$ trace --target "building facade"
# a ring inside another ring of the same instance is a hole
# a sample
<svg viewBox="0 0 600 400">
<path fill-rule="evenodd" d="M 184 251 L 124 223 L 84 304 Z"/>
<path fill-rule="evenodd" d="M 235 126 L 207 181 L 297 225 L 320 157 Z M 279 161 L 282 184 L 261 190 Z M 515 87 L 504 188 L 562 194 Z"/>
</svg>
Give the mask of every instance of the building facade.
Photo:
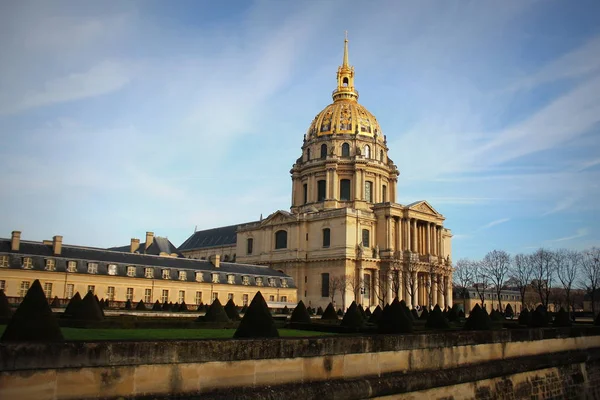
<svg viewBox="0 0 600 400">
<path fill-rule="evenodd" d="M 346 38 L 342 65 L 337 70 L 337 87 L 332 94 L 333 101 L 315 117 L 303 139 L 302 153 L 291 168 L 292 187 L 290 212 L 278 211 L 260 221 L 194 233 L 178 250 L 187 257 L 201 257 L 228 252 L 241 262 L 268 266 L 294 278 L 298 288 L 298 299 L 312 306 L 324 306 L 333 300 L 338 306 L 347 307 L 353 299 L 367 307 L 388 303 L 396 296 L 413 306 L 452 305 L 451 231 L 443 226 L 445 218 L 425 200 L 406 205 L 397 203 L 396 193 L 399 170 L 388 155 L 387 141 L 376 118 L 358 102 L 359 94 L 354 85 L 354 69 L 348 61 L 348 42 Z M 228 241 L 211 240 L 211 232 L 225 229 L 236 233 L 235 241 L 230 233 Z"/>
<path fill-rule="evenodd" d="M 133 302 L 143 301 L 148 304 L 159 302 L 185 303 L 189 305 L 209 304 L 217 298 L 224 303 L 231 298 L 239 306 L 248 304 L 259 289 L 270 307 L 282 307 L 285 303 L 292 307 L 297 301 L 295 284 L 292 278 L 278 271 L 262 266 L 221 262 L 219 255 L 209 260 L 197 260 L 178 257 L 171 251 L 176 247 L 165 243 L 158 245 L 152 236 L 147 235 L 146 243 L 140 246 L 139 240 L 133 239 L 129 251 L 121 248 L 111 250 L 62 244 L 62 236 L 55 236 L 52 241 L 39 242 L 21 241 L 21 232 L 14 231 L 10 239 L 0 239 L 0 287 L 8 297 L 19 298 L 23 297 L 35 279 L 39 279 L 48 298 L 70 299 L 77 291 L 83 296 L 90 290 L 100 298 L 123 302 L 129 300 Z M 166 255 L 144 254 L 145 249 L 157 251 Z"/>
<path fill-rule="evenodd" d="M 508 304 L 510 304 L 512 309 L 515 314 L 519 314 L 522 310 L 521 294 L 519 290 L 507 288 L 502 290 L 500 293 L 500 301 L 498 299 L 498 295 L 494 289 L 487 289 L 481 293 L 484 299 L 483 307 L 489 314 L 492 310 L 496 310 L 504 312 Z M 463 308 L 464 311 L 468 314 L 477 303 L 481 306 L 481 297 L 476 288 L 471 287 L 467 288 L 454 288 L 454 302 Z M 500 310 L 500 302 L 502 303 L 502 310 Z"/>
</svg>

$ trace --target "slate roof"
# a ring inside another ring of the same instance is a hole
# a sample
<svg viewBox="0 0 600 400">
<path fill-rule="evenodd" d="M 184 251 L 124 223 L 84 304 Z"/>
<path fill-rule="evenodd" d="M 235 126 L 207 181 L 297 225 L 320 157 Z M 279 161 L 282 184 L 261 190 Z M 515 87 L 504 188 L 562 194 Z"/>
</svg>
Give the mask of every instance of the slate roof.
<svg viewBox="0 0 600 400">
<path fill-rule="evenodd" d="M 55 272 L 67 273 L 67 261 L 77 261 L 76 273 L 88 274 L 88 262 L 98 263 L 98 275 L 108 275 L 108 264 L 117 265 L 116 276 L 127 276 L 127 266 L 136 266 L 136 273 L 134 278 L 145 278 L 145 268 L 154 268 L 154 279 L 162 279 L 162 269 L 170 269 L 170 280 L 179 280 L 178 271 L 188 271 L 185 281 L 196 281 L 195 272 L 202 272 L 204 282 L 211 282 L 213 273 L 219 273 L 220 283 L 227 283 L 227 275 L 235 275 L 235 284 L 242 284 L 243 276 L 249 276 L 251 285 L 256 286 L 256 277 L 263 277 L 263 286 L 269 286 L 267 278 L 277 278 L 275 287 L 283 287 L 281 279 L 285 280 L 287 287 L 296 288 L 293 279 L 283 273 L 264 266 L 224 262 L 220 262 L 220 268 L 216 268 L 210 261 L 183 258 L 167 257 L 110 250 L 98 248 L 76 246 L 63 244 L 60 256 L 54 256 L 51 245 L 47 245 L 39 242 L 21 241 L 19 252 L 11 252 L 11 239 L 0 239 L 0 255 L 9 255 L 9 269 L 22 269 L 22 257 L 32 257 L 33 270 L 45 271 L 46 259 L 50 258 L 55 260 Z"/>
<path fill-rule="evenodd" d="M 167 238 L 163 237 L 155 236 L 153 241 L 151 245 L 146 249 L 146 242 L 140 243 L 138 251 L 139 253 L 155 255 L 160 255 L 161 252 L 171 254 L 176 253 L 180 257 L 184 256 L 177 250 L 176 246 L 171 243 Z M 130 252 L 130 245 L 121 246 L 108 248 L 108 250 L 114 251 L 125 252 Z"/>
<path fill-rule="evenodd" d="M 245 223 L 209 229 L 196 232 L 187 239 L 183 244 L 179 246 L 178 251 L 184 251 L 219 246 L 235 245 L 237 238 L 237 230 L 239 226 L 248 224 Z"/>
</svg>

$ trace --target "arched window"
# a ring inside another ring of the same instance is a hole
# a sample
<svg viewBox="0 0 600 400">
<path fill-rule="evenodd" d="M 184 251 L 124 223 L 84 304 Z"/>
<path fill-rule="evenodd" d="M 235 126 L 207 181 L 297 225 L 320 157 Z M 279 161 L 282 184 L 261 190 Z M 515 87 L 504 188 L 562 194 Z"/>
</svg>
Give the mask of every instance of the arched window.
<svg viewBox="0 0 600 400">
<path fill-rule="evenodd" d="M 282 230 L 275 232 L 275 249 L 283 249 L 287 248 L 287 231 L 283 230 Z"/>
<path fill-rule="evenodd" d="M 369 145 L 365 145 L 364 150 L 364 154 L 365 158 L 371 158 L 371 154 Z"/>
<path fill-rule="evenodd" d="M 344 87 L 348 87 L 349 82 L 348 77 L 344 77 L 343 80 L 343 85 Z"/>
<path fill-rule="evenodd" d="M 307 194 L 308 196 L 307 187 L 307 183 L 303 184 L 303 204 L 306 204 L 308 199 Z"/>
<path fill-rule="evenodd" d="M 340 200 L 343 201 L 350 201 L 351 191 L 351 181 L 348 179 L 342 179 L 340 182 Z"/>
<path fill-rule="evenodd" d="M 363 229 L 362 232 L 362 245 L 367 248 L 371 247 L 370 246 L 370 231 L 367 229 Z"/>
<path fill-rule="evenodd" d="M 380 161 L 383 162 L 384 160 L 384 154 L 383 150 L 380 150 Z"/>
<path fill-rule="evenodd" d="M 323 228 L 323 247 L 329 247 L 330 245 L 330 230 L 329 228 L 325 228 L 324 230 Z"/>
<path fill-rule="evenodd" d="M 348 143 L 343 143 L 342 146 L 342 157 L 350 157 L 350 147 Z"/>
<path fill-rule="evenodd" d="M 311 157 L 311 152 L 310 148 L 307 148 L 306 153 L 307 158 L 306 161 L 310 161 Z"/>
<path fill-rule="evenodd" d="M 321 158 L 326 158 L 327 154 L 327 146 L 326 144 L 322 144 L 321 146 L 321 150 L 320 154 Z"/>
</svg>

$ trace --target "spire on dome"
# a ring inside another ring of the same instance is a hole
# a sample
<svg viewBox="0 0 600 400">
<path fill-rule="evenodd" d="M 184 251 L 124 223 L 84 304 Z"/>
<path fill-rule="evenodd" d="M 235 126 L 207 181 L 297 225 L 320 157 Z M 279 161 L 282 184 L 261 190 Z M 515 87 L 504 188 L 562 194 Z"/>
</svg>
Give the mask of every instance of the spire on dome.
<svg viewBox="0 0 600 400">
<path fill-rule="evenodd" d="M 358 91 L 355 90 L 354 85 L 354 68 L 349 64 L 348 57 L 348 45 L 347 30 L 345 34 L 344 46 L 343 63 L 338 69 L 337 76 L 337 88 L 332 95 L 334 102 L 337 101 L 344 100 L 357 101 L 358 97 Z"/>
<path fill-rule="evenodd" d="M 349 68 L 348 53 L 348 42 L 347 31 L 345 31 L 345 35 L 344 52 L 342 68 L 343 67 Z"/>
</svg>

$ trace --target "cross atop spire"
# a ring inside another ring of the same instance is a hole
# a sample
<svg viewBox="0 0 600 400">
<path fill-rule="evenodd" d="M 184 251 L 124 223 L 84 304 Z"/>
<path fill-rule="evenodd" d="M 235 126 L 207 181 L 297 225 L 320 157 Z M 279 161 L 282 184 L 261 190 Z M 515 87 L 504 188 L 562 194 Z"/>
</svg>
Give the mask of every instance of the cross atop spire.
<svg viewBox="0 0 600 400">
<path fill-rule="evenodd" d="M 345 33 L 343 63 L 338 69 L 337 76 L 337 88 L 332 95 L 334 101 L 344 100 L 355 101 L 358 99 L 358 93 L 354 87 L 354 68 L 349 64 L 348 55 L 348 35 L 346 30 Z"/>
</svg>

